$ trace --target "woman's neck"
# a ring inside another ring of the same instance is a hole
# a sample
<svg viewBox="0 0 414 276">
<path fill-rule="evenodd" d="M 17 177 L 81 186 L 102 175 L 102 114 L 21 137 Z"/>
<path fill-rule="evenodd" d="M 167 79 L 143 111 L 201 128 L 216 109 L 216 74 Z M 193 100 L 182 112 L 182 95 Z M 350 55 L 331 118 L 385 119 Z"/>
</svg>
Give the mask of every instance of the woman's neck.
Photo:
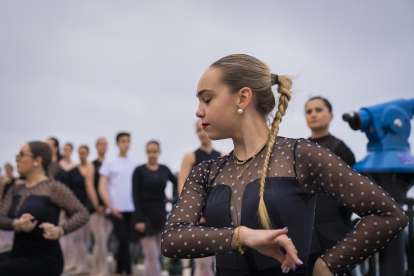
<svg viewBox="0 0 414 276">
<path fill-rule="evenodd" d="M 312 129 L 311 139 L 316 139 L 328 136 L 330 135 L 329 130 L 329 128 L 323 128 L 319 129 Z"/>
<path fill-rule="evenodd" d="M 232 138 L 234 146 L 234 151 L 238 159 L 243 160 L 247 159 L 253 156 L 264 143 L 268 140 L 269 136 L 269 128 L 264 120 L 258 120 L 251 117 L 247 118 L 241 125 L 239 135 Z"/>
<path fill-rule="evenodd" d="M 25 175 L 26 181 L 26 187 L 31 187 L 35 186 L 40 182 L 48 179 L 48 177 L 43 173 L 45 172 L 40 172 L 37 170 L 36 170 Z"/>
<path fill-rule="evenodd" d="M 87 165 L 87 161 L 85 160 L 83 161 L 81 161 L 79 165 L 82 166 L 86 166 Z"/>
<path fill-rule="evenodd" d="M 211 141 L 205 143 L 204 144 L 203 142 L 199 148 L 200 150 L 205 152 L 209 154 L 213 151 L 213 147 Z"/>
<path fill-rule="evenodd" d="M 121 157 L 127 158 L 125 157 L 127 157 L 127 153 L 125 152 L 126 153 L 120 152 L 118 156 Z"/>
<path fill-rule="evenodd" d="M 101 164 L 105 159 L 105 155 L 103 154 L 104 155 L 99 154 L 97 159 Z"/>
<path fill-rule="evenodd" d="M 62 162 L 69 164 L 73 163 L 72 162 L 70 157 L 66 157 L 62 159 Z"/>
<path fill-rule="evenodd" d="M 153 170 L 157 170 L 159 168 L 159 164 L 157 163 L 151 163 L 147 162 L 145 165 L 148 169 Z"/>
</svg>

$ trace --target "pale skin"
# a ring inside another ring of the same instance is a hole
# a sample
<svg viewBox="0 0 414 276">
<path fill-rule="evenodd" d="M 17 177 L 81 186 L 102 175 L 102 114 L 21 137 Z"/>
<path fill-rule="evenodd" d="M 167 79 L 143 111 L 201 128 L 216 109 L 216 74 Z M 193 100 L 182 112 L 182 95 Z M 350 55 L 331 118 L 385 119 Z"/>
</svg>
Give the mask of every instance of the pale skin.
<svg viewBox="0 0 414 276">
<path fill-rule="evenodd" d="M 259 114 L 254 105 L 253 95 L 251 89 L 246 87 L 234 93 L 230 93 L 229 88 L 220 81 L 221 77 L 221 69 L 209 67 L 202 76 L 198 84 L 197 91 L 197 96 L 199 100 L 199 106 L 195 115 L 201 119 L 203 124 L 207 124 L 205 130 L 211 140 L 232 139 L 234 147 L 234 151 L 238 158 L 242 160 L 252 157 L 255 153 L 267 140 L 269 136 L 269 129 L 263 116 Z M 239 233 L 241 245 L 256 249 L 263 254 L 275 258 L 283 265 L 280 268 L 290 270 L 303 263 L 297 258 L 297 252 L 292 242 L 287 236 L 288 229 L 270 230 L 257 230 L 241 227 Z M 318 259 L 315 265 L 314 274 L 323 276 L 327 275 L 332 276 L 332 274 L 322 259 Z M 237 235 L 233 235 L 232 248 L 236 249 L 238 248 L 236 240 Z M 282 247 L 287 251 L 286 256 L 278 250 Z M 238 109 L 242 109 L 244 114 L 238 114 Z"/>
<path fill-rule="evenodd" d="M 148 160 L 146 164 L 145 165 L 148 169 L 154 171 L 158 170 L 159 166 L 158 162 L 157 162 L 161 152 L 157 144 L 153 143 L 149 143 L 146 148 L 146 152 Z M 144 233 L 146 228 L 146 224 L 144 222 L 140 222 L 135 224 L 135 228 L 138 232 L 143 233 Z"/>
<path fill-rule="evenodd" d="M 73 152 L 73 148 L 68 144 L 65 144 L 63 148 L 63 152 L 62 156 L 63 156 L 62 160 L 59 161 L 59 164 L 62 169 L 66 171 L 69 171 L 77 166 L 78 165 L 71 160 L 71 156 Z"/>
<path fill-rule="evenodd" d="M 305 107 L 305 115 L 308 127 L 312 130 L 311 138 L 314 139 L 324 137 L 329 135 L 329 125 L 333 118 L 333 114 L 329 110 L 322 99 L 315 99 L 308 102 Z"/>
<path fill-rule="evenodd" d="M 94 186 L 94 182 L 95 168 L 91 162 L 90 164 L 90 170 L 87 170 L 87 171 L 85 175 L 85 183 L 86 191 L 94 209 L 100 214 L 102 215 L 106 215 L 105 208 L 105 206 L 99 205 L 99 202 L 97 194 Z M 96 148 L 98 152 L 98 156 L 97 160 L 102 163 L 104 161 L 107 148 L 107 141 L 104 139 L 99 139 L 97 142 Z"/>
<path fill-rule="evenodd" d="M 26 177 L 26 182 L 24 185 L 29 188 L 36 186 L 40 182 L 48 179 L 42 167 L 42 157 L 34 157 L 30 150 L 29 144 L 25 144 L 21 149 L 17 158 L 16 156 L 17 169 L 20 174 Z M 21 215 L 19 219 L 14 219 L 13 225 L 14 229 L 18 232 L 22 231 L 25 232 L 29 232 L 33 230 L 37 225 L 37 221 L 30 213 L 26 213 Z M 64 233 L 63 228 L 50 223 L 45 222 L 39 225 L 38 227 L 43 229 L 43 238 L 50 240 L 55 240 L 59 238 L 59 231 L 61 237 Z"/>
<path fill-rule="evenodd" d="M 108 178 L 106 176 L 102 175 L 101 174 L 99 181 L 98 191 L 104 204 L 110 209 L 112 215 L 120 219 L 124 218 L 123 217 L 121 211 L 115 208 L 112 204 L 108 195 L 106 187 L 108 182 Z M 129 149 L 130 145 L 130 140 L 129 136 L 121 136 L 117 142 L 117 145 L 119 149 L 119 153 L 118 156 L 121 157 L 127 157 L 127 153 Z"/>
</svg>

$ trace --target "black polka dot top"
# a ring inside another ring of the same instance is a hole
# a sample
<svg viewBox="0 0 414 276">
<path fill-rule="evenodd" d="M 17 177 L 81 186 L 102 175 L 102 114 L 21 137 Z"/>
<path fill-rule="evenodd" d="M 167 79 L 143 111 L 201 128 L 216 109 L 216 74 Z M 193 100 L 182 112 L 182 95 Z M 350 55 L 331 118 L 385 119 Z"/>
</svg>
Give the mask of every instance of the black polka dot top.
<svg viewBox="0 0 414 276">
<path fill-rule="evenodd" d="M 270 159 L 266 182 L 264 199 L 271 221 L 273 230 L 288 227 L 289 231 L 288 235 L 292 240 L 298 252 L 298 256 L 306 266 L 310 248 L 316 195 L 322 193 L 331 195 L 362 218 L 358 225 L 333 247 L 321 256 L 331 271 L 335 274 L 352 269 L 361 263 L 368 257 L 383 247 L 408 224 L 408 219 L 398 204 L 380 187 L 351 168 L 337 156 L 326 149 L 305 139 L 293 139 L 277 137 Z M 241 224 L 253 229 L 263 229 L 257 216 L 259 201 L 260 174 L 265 158 L 266 147 L 252 162 L 247 162 L 243 165 L 236 165 L 232 153 L 220 158 L 203 162 L 193 168 L 186 181 L 180 197 L 169 217 L 163 233 L 162 246 L 162 253 L 166 256 L 174 258 L 195 258 L 216 255 L 217 269 L 224 271 L 234 271 L 234 275 L 243 275 L 242 271 L 280 271 L 281 264 L 275 259 L 265 256 L 253 249 L 247 249 L 243 256 L 230 246 L 234 229 Z M 201 215 L 207 220 L 205 226 L 197 226 Z M 304 270 L 299 269 L 291 274 L 299 273 Z"/>
</svg>

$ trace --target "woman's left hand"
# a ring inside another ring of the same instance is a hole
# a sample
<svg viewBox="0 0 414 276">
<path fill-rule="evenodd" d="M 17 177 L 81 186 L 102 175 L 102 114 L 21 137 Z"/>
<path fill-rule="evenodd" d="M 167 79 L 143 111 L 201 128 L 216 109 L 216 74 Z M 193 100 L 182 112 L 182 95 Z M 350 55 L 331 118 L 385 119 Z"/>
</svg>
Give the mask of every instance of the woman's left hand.
<svg viewBox="0 0 414 276">
<path fill-rule="evenodd" d="M 51 240 L 55 240 L 59 238 L 59 237 L 63 235 L 63 230 L 60 226 L 58 227 L 53 224 L 45 222 L 40 225 L 39 228 L 43 228 L 44 234 L 43 232 L 43 237 L 46 239 Z"/>
<path fill-rule="evenodd" d="M 313 271 L 313 275 L 328 276 L 332 276 L 334 275 L 329 269 L 324 261 L 320 258 L 319 257 L 315 263 Z"/>
</svg>

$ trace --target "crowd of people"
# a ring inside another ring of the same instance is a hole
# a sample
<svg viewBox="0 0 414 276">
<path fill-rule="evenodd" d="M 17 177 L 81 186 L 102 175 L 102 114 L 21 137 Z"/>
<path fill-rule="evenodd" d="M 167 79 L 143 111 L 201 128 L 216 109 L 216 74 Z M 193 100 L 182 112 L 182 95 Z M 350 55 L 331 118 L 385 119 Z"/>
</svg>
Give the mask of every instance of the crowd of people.
<svg viewBox="0 0 414 276">
<path fill-rule="evenodd" d="M 305 116 L 312 135 L 307 139 L 293 139 L 277 136 L 279 125 L 288 105 L 292 83 L 289 77 L 272 74 L 264 63 L 252 57 L 244 55 L 230 55 L 212 64 L 200 79 L 197 95 L 200 101 L 196 130 L 200 143 L 200 148 L 185 155 L 177 178 L 167 166 L 157 163 L 161 152 L 161 144 L 154 140 L 146 144 L 147 161 L 143 164 L 129 156 L 130 134 L 126 132 L 117 133 L 115 141 L 119 151 L 117 156 L 106 158 L 107 140 L 99 137 L 96 144 L 98 155 L 95 161 L 89 162 L 89 146 L 78 145 L 79 165 L 71 160 L 74 146 L 67 142 L 61 151 L 59 141 L 52 137 L 43 142 L 27 142 L 16 157 L 17 169 L 20 177 L 15 177 L 11 163 L 5 166 L 6 175 L 0 178 L 0 238 L 3 246 L 12 250 L 0 255 L 0 270 L 3 275 L 59 275 L 63 271 L 73 275 L 108 276 L 107 249 L 108 237 L 113 229 L 119 244 L 116 254 L 116 274 L 132 275 L 131 259 L 129 247 L 132 235 L 138 235 L 145 255 L 144 276 L 157 276 L 161 275 L 160 254 L 173 258 L 194 258 L 195 276 L 213 276 L 214 255 L 216 262 L 216 275 L 331 275 L 352 275 L 351 270 L 383 246 L 407 225 L 407 218 L 398 204 L 373 182 L 349 168 L 356 162 L 353 153 L 343 142 L 330 134 L 329 125 L 333 118 L 332 104 L 326 99 L 321 97 L 310 98 L 305 105 Z M 167 220 L 165 188 L 169 180 L 178 191 L 179 199 Z M 229 153 L 221 153 L 213 148 L 211 140 L 233 139 L 234 150 Z M 275 84 L 280 95 L 276 113 L 270 129 L 266 122 L 276 103 L 272 88 Z M 87 264 L 88 240 L 92 234 L 94 242 L 91 263 Z M 353 212 L 361 216 L 361 222 L 354 227 L 351 218 Z"/>
</svg>

